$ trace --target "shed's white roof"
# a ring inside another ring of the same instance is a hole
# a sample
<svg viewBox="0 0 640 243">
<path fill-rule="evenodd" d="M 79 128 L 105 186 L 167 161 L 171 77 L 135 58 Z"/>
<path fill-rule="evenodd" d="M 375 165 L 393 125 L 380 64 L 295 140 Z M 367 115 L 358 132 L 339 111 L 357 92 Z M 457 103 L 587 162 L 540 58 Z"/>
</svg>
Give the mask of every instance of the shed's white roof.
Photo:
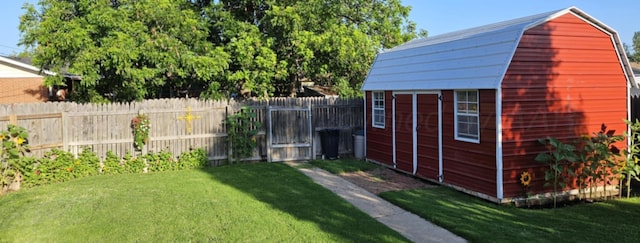
<svg viewBox="0 0 640 243">
<path fill-rule="evenodd" d="M 454 89 L 495 89 L 499 87 L 522 35 L 528 29 L 567 13 L 571 13 L 589 21 L 593 24 L 613 35 L 618 52 L 622 54 L 621 60 L 628 75 L 628 81 L 633 80 L 631 70 L 616 32 L 575 7 L 535 15 L 478 27 L 449 33 L 426 38 L 413 40 L 378 54 L 363 85 L 361 90 L 411 90 Z"/>
</svg>

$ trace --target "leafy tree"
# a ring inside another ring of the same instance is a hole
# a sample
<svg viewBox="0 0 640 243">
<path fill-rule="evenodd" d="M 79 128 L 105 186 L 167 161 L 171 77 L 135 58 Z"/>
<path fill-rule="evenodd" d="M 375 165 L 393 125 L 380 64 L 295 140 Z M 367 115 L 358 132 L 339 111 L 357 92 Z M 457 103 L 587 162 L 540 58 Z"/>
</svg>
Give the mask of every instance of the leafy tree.
<svg viewBox="0 0 640 243">
<path fill-rule="evenodd" d="M 202 8 L 211 24 L 211 40 L 220 45 L 228 46 L 224 49 L 231 53 L 235 52 L 228 45 L 234 42 L 242 42 L 259 46 L 261 50 L 255 49 L 253 55 L 232 55 L 230 69 L 222 82 L 239 89 L 250 91 L 261 97 L 266 93 L 277 95 L 294 96 L 302 81 L 311 81 L 323 85 L 333 85 L 341 95 L 349 96 L 360 95 L 359 88 L 377 52 L 384 48 L 389 48 L 415 37 L 415 24 L 407 20 L 410 8 L 401 5 L 400 0 L 304 0 L 224 0 L 222 1 L 196 1 L 194 5 Z M 262 72 L 270 73 L 269 79 L 250 81 L 249 77 Z M 237 50 L 248 50 L 247 45 L 234 44 Z M 238 25 L 243 29 L 250 29 L 249 33 L 238 31 Z M 267 57 L 259 60 L 258 56 Z M 238 90 L 234 93 L 244 93 Z M 426 36 L 426 31 L 421 32 Z"/>
<path fill-rule="evenodd" d="M 273 80 L 285 75 L 282 68 L 283 64 L 278 62 L 277 54 L 273 49 L 273 40 L 265 36 L 256 25 L 249 22 L 236 20 L 232 12 L 224 9 L 222 4 L 195 4 L 207 7 L 203 9 L 211 31 L 209 39 L 214 45 L 223 47 L 226 52 L 230 54 L 229 67 L 220 76 L 214 77 L 216 85 L 210 85 L 202 96 L 209 98 L 218 98 L 236 95 L 267 97 L 274 96 Z"/>
<path fill-rule="evenodd" d="M 79 0 L 58 1 L 52 0 L 40 0 L 38 10 L 35 6 L 28 4 L 23 5 L 26 12 L 21 18 L 20 29 L 23 34 L 21 41 L 33 54 L 33 63 L 44 69 L 55 71 L 60 75 L 65 72 L 82 75 L 82 81 L 76 91 L 85 91 L 83 97 L 74 97 L 88 101 L 100 101 L 106 93 L 114 95 L 113 99 L 121 101 L 137 100 L 158 95 L 164 88 L 183 89 L 199 83 L 206 85 L 214 77 L 222 73 L 227 67 L 229 57 L 221 47 L 217 47 L 207 40 L 209 33 L 207 24 L 188 2 L 177 0 L 104 0 L 99 1 Z M 62 79 L 61 75 L 46 78 L 46 84 L 61 84 Z"/>
<path fill-rule="evenodd" d="M 67 72 L 83 76 L 79 87 L 74 87 L 86 101 L 103 101 L 105 94 L 113 94 L 115 100 L 126 101 L 159 96 L 169 90 L 202 89 L 201 97 L 220 98 L 236 95 L 265 97 L 282 95 L 294 97 L 302 81 L 313 81 L 319 85 L 333 85 L 342 96 L 360 96 L 359 89 L 377 52 L 394 46 L 416 37 L 415 24 L 407 20 L 410 7 L 403 6 L 399 0 L 212 0 L 94 0 L 40 0 L 38 7 L 27 4 L 19 27 L 23 34 L 21 42 L 32 53 L 34 65 L 60 73 Z M 46 84 L 61 84 L 62 76 L 47 77 Z M 420 36 L 426 36 L 426 31 L 421 31 Z"/>
<path fill-rule="evenodd" d="M 632 47 L 627 44 L 628 43 L 623 43 L 623 47 L 625 52 L 625 54 L 629 60 L 629 61 L 634 62 L 635 60 L 635 58 L 633 54 L 631 53 Z"/>
</svg>

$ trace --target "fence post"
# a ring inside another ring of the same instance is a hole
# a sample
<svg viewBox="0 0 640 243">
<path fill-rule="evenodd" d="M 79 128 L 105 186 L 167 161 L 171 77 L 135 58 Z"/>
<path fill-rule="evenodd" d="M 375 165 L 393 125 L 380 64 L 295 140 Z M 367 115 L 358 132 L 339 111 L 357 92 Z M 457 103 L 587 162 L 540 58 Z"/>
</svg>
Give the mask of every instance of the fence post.
<svg viewBox="0 0 640 243">
<path fill-rule="evenodd" d="M 9 123 L 13 125 L 17 125 L 17 115 L 13 114 L 11 115 L 9 115 Z"/>
<path fill-rule="evenodd" d="M 149 130 L 149 133 L 147 137 L 147 141 L 145 145 L 140 149 L 139 154 L 140 152 L 139 156 L 142 156 L 148 154 L 149 148 L 149 147 L 151 144 L 151 135 Z M 145 115 L 145 113 L 143 109 L 139 109 L 137 115 L 141 116 L 144 115 Z M 150 118 L 147 116 L 148 121 L 149 119 L 149 124 L 151 124 Z M 136 152 L 136 149 L 134 147 L 133 151 L 135 155 Z M 133 127 L 129 127 L 132 129 L 132 134 L 133 132 Z M 134 137 L 132 140 L 135 141 L 135 134 Z"/>
<path fill-rule="evenodd" d="M 271 106 L 267 106 L 267 117 L 267 123 L 268 123 L 266 132 L 265 133 L 266 138 L 265 140 L 267 144 L 266 148 L 267 150 L 267 162 L 272 162 L 272 153 L 271 155 L 272 150 L 271 145 L 272 147 L 272 123 L 271 110 Z"/>
<path fill-rule="evenodd" d="M 233 159 L 232 141 L 231 140 L 229 136 L 229 126 L 227 121 L 228 121 L 230 114 L 229 116 L 230 110 L 229 112 L 230 107 L 228 103 L 227 104 L 225 107 L 225 116 L 223 121 L 224 127 L 225 125 L 227 148 L 227 159 L 231 164 L 231 162 Z"/>
<path fill-rule="evenodd" d="M 310 152 L 312 153 L 310 157 L 314 160 L 316 159 L 315 137 L 315 128 L 313 120 L 314 119 L 313 115 L 312 108 L 313 105 L 310 103 L 307 108 L 308 109 L 309 119 L 309 131 L 311 142 L 310 140 L 311 150 Z"/>
</svg>

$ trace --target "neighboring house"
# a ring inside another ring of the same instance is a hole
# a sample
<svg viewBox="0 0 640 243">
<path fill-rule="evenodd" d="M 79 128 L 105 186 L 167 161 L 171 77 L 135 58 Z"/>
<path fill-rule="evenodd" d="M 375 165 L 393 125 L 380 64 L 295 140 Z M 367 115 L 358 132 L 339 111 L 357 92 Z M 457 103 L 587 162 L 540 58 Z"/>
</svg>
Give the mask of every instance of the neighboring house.
<svg viewBox="0 0 640 243">
<path fill-rule="evenodd" d="M 631 100 L 631 121 L 640 120 L 640 89 L 636 87 L 632 87 L 630 92 Z M 640 62 L 634 62 L 636 63 L 631 63 L 631 65 L 635 78 L 635 80 L 636 84 L 640 85 Z"/>
<path fill-rule="evenodd" d="M 635 63 L 631 63 L 631 68 L 632 66 L 633 73 L 635 77 L 636 83 L 639 83 L 640 85 L 640 62 L 633 62 Z"/>
<path fill-rule="evenodd" d="M 534 161 L 537 154 L 547 150 L 536 140 L 550 136 L 572 141 L 599 131 L 603 123 L 620 134 L 628 129 L 622 119 L 628 118 L 629 88 L 634 85 L 632 72 L 617 32 L 575 7 L 421 39 L 416 39 L 381 53 L 376 58 L 362 88 L 365 93 L 366 159 L 499 203 L 504 203 L 523 196 L 524 187 L 519 183 L 520 174 L 525 171 L 533 174 L 533 183 L 529 190 L 534 193 L 548 192 L 551 188 L 543 187 L 545 166 Z"/>
<path fill-rule="evenodd" d="M 326 97 L 337 98 L 338 96 L 337 92 L 335 92 L 331 86 L 330 86 L 309 85 L 311 86 L 303 86 L 302 91 L 303 89 L 302 95 L 300 96 L 307 97 Z"/>
<path fill-rule="evenodd" d="M 49 88 L 43 85 L 43 80 L 45 75 L 53 75 L 53 73 L 46 71 L 41 71 L 40 69 L 28 64 L 5 57 L 0 56 L 0 104 L 15 103 L 38 102 L 44 102 L 49 100 L 50 94 Z"/>
</svg>

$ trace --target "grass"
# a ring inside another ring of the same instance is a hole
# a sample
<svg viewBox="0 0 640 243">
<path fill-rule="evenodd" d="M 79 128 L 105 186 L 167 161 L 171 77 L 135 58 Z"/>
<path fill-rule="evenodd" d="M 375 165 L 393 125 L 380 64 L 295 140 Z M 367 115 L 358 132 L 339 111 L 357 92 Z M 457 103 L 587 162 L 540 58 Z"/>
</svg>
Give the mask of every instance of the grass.
<svg viewBox="0 0 640 243">
<path fill-rule="evenodd" d="M 522 241 L 531 242 L 637 242 L 640 237 L 640 198 L 623 199 L 591 204 L 583 204 L 553 209 L 525 209 L 491 203 L 446 187 L 424 189 L 384 192 L 379 195 L 386 200 L 418 215 L 472 242 L 518 242 Z M 335 174 L 354 171 L 367 170 L 376 165 L 360 161 L 315 161 L 311 163 Z"/>
<path fill-rule="evenodd" d="M 347 159 L 341 159 L 337 160 L 313 160 L 308 163 L 334 174 L 349 173 L 349 172 L 366 171 L 370 170 L 380 167 L 378 165 L 361 160 Z"/>
<path fill-rule="evenodd" d="M 407 240 L 401 236 L 289 166 L 277 163 L 260 163 L 193 170 L 140 174 L 89 177 L 68 182 L 23 190 L 0 197 L 0 241 L 17 242 L 135 242 L 139 241 L 150 242 L 160 241 L 164 242 L 209 241 L 236 242 L 400 242 Z"/>
<path fill-rule="evenodd" d="M 637 242 L 640 237 L 640 198 L 625 199 L 589 204 L 583 204 L 553 209 L 524 209 L 490 203 L 482 200 L 445 187 L 438 188 L 388 192 L 380 193 L 381 197 L 459 235 L 472 242 L 517 242 L 521 241 L 532 242 Z"/>
</svg>

